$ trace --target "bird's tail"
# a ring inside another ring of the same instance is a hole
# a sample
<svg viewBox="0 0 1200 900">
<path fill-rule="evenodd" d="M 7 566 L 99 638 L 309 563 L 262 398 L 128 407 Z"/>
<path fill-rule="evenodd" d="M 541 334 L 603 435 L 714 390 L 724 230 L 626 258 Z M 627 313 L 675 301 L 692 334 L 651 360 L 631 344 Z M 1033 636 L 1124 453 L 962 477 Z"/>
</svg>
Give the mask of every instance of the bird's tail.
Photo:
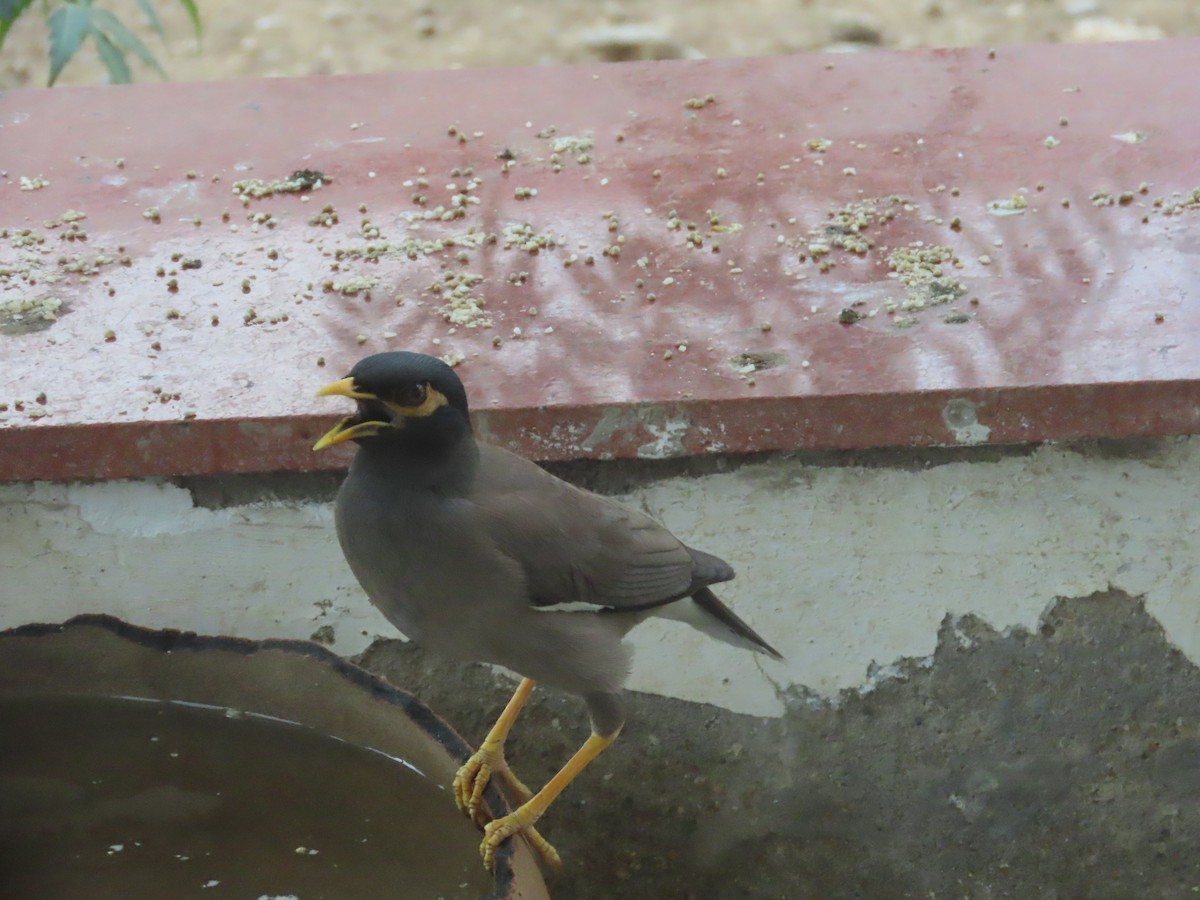
<svg viewBox="0 0 1200 900">
<path fill-rule="evenodd" d="M 783 656 L 731 610 L 721 602 L 709 588 L 704 587 L 690 597 L 654 608 L 653 613 L 659 617 L 683 622 L 716 639 L 736 647 L 763 653 L 781 661 Z"/>
</svg>

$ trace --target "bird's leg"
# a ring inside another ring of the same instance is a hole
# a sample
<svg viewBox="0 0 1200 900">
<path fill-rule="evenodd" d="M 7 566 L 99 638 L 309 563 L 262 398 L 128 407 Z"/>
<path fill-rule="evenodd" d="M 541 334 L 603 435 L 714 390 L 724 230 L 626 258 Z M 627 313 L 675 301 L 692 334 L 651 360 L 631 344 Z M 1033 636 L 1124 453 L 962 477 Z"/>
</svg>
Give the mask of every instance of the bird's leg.
<svg viewBox="0 0 1200 900">
<path fill-rule="evenodd" d="M 555 869 L 562 867 L 558 853 L 532 828 L 550 805 L 567 786 L 593 760 L 616 739 L 620 731 L 619 727 L 607 735 L 601 735 L 594 732 L 568 762 L 544 787 L 512 813 L 487 824 L 481 850 L 485 866 L 489 869 L 493 868 L 495 851 L 500 844 L 515 833 L 522 832 L 537 851 L 547 865 Z"/>
<path fill-rule="evenodd" d="M 518 803 L 524 803 L 532 797 L 532 793 L 509 769 L 504 753 L 504 743 L 518 715 L 528 699 L 535 685 L 533 680 L 524 678 L 478 749 L 459 769 L 453 783 L 455 799 L 459 808 L 479 824 L 483 826 L 481 797 L 493 773 L 500 775 Z"/>
</svg>

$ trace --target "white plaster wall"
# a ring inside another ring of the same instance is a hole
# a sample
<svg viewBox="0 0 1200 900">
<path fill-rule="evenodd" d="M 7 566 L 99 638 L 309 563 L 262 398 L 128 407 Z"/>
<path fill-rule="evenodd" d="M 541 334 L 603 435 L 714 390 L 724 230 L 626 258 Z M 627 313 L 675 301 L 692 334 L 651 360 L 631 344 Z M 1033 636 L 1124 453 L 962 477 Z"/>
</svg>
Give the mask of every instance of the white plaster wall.
<svg viewBox="0 0 1200 900">
<path fill-rule="evenodd" d="M 1142 595 L 1175 644 L 1194 660 L 1200 659 L 1200 604 L 1195 580 L 1200 558 L 1200 439 L 1178 439 L 1151 459 L 1107 459 L 1051 448 L 993 463 L 961 462 L 920 470 L 812 467 L 784 459 L 707 477 L 664 481 L 624 499 L 656 514 L 687 542 L 730 560 L 740 577 L 718 592 L 788 658 L 781 664 L 710 641 L 680 623 L 648 622 L 630 637 L 638 652 L 631 687 L 759 714 L 778 714 L 780 689 L 798 685 L 832 699 L 842 689 L 871 687 L 870 667 L 932 653 L 943 616 L 976 613 L 995 627 L 1033 627 L 1056 596 L 1080 596 L 1111 586 Z M 32 621 L 58 621 L 80 612 L 108 612 L 142 625 L 260 637 L 308 637 L 322 624 L 334 627 L 337 652 L 354 654 L 375 636 L 395 634 L 360 593 L 339 555 L 328 505 L 261 503 L 215 511 L 193 507 L 187 491 L 154 481 L 89 484 L 0 485 L 0 629 Z"/>
</svg>

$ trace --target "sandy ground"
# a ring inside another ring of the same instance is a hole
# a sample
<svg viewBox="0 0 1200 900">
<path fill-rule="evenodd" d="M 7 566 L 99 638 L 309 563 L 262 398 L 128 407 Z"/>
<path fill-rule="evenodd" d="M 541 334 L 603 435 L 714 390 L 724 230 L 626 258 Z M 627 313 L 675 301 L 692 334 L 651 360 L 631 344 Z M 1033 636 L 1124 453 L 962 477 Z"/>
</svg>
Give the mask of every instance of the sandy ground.
<svg viewBox="0 0 1200 900">
<path fill-rule="evenodd" d="M 1050 41 L 1124 40 L 1200 34 L 1200 4 L 1193 0 L 993 0 L 656 0 L 540 0 L 412 2 L 379 0 L 198 0 L 206 30 L 199 52 L 182 9 L 172 0 L 152 0 L 161 13 L 169 37 L 166 48 L 144 25 L 134 0 L 110 0 L 102 4 L 137 29 L 175 80 L 193 80 L 478 66 L 517 66 L 602 59 L 739 56 L 888 47 L 985 45 Z M 40 13 L 28 13 L 13 29 L 0 55 L 0 89 L 46 83 L 46 28 Z M 89 45 L 66 67 L 60 84 L 102 83 L 107 76 Z M 135 78 L 152 80 L 156 75 L 135 62 Z"/>
</svg>

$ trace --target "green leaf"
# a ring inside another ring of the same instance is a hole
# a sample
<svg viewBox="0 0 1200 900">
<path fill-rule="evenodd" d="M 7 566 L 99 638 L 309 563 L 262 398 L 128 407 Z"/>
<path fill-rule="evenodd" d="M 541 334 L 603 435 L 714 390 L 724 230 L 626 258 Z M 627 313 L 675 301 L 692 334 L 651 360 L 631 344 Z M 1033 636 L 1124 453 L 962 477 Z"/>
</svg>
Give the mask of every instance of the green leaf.
<svg viewBox="0 0 1200 900">
<path fill-rule="evenodd" d="M 183 6 L 192 22 L 196 38 L 199 43 L 202 33 L 202 25 L 198 9 L 195 0 L 180 0 L 181 5 Z"/>
<path fill-rule="evenodd" d="M 27 8 L 32 4 L 33 0 L 0 0 L 0 19 L 10 24 Z"/>
<path fill-rule="evenodd" d="M 32 5 L 33 0 L 0 0 L 0 47 L 2 47 L 9 30 L 19 16 Z"/>
<path fill-rule="evenodd" d="M 92 35 L 101 59 L 108 71 L 110 82 L 116 84 L 122 84 L 131 83 L 132 75 L 123 51 L 102 32 L 98 30 L 93 30 Z"/>
<path fill-rule="evenodd" d="M 100 46 L 99 35 L 102 31 L 121 51 L 134 53 L 144 64 L 155 69 L 160 76 L 165 80 L 168 76 L 152 53 L 138 37 L 134 34 L 115 16 L 105 10 L 92 8 L 92 31 L 97 35 L 97 45 Z"/>
<path fill-rule="evenodd" d="M 60 75 L 63 68 L 76 52 L 84 39 L 91 32 L 91 16 L 92 10 L 89 6 L 68 2 L 54 9 L 49 16 L 50 44 L 50 71 L 48 84 L 52 86 Z"/>
<path fill-rule="evenodd" d="M 166 34 L 160 19 L 152 3 L 147 0 L 137 0 L 138 5 L 142 12 L 144 17 L 149 25 L 159 36 L 165 40 Z"/>
</svg>

